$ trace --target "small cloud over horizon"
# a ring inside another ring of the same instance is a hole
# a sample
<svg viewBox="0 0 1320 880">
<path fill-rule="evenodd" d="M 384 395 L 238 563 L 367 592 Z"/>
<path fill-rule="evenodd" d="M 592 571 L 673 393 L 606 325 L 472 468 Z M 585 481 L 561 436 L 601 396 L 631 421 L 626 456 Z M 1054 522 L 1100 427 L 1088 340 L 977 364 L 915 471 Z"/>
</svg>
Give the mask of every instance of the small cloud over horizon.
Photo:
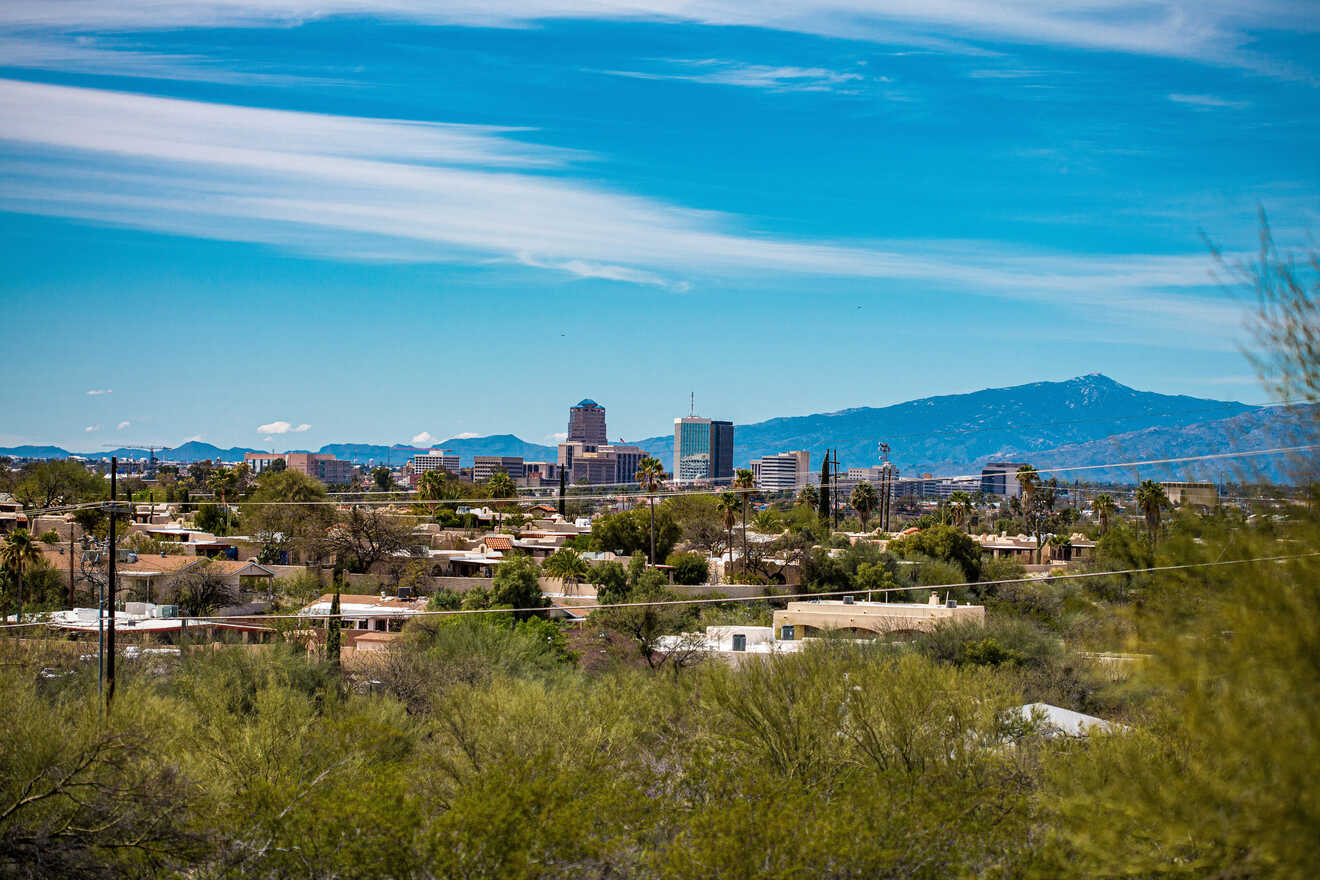
<svg viewBox="0 0 1320 880">
<path fill-rule="evenodd" d="M 89 425 L 84 428 L 84 431 L 87 433 L 95 432 L 101 430 L 102 425 L 101 427 L 100 423 L 95 425 Z"/>
<path fill-rule="evenodd" d="M 123 420 L 116 426 L 116 430 L 123 430 L 131 426 L 131 422 L 127 420 Z"/>
<path fill-rule="evenodd" d="M 311 425 L 306 423 L 295 426 L 286 421 L 280 420 L 261 425 L 257 427 L 256 432 L 268 435 L 279 435 L 291 433 L 300 433 L 305 432 L 311 429 Z"/>
<path fill-rule="evenodd" d="M 454 439 L 472 439 L 486 436 L 476 432 L 463 432 L 456 435 Z"/>
<path fill-rule="evenodd" d="M 556 432 L 551 434 L 546 435 L 545 439 L 557 443 L 565 442 L 567 438 L 567 432 Z"/>
<path fill-rule="evenodd" d="M 434 443 L 435 439 L 433 435 L 426 431 L 422 431 L 411 438 L 411 443 L 415 446 L 429 446 Z"/>
<path fill-rule="evenodd" d="M 85 392 L 87 396 L 94 396 L 107 395 L 112 393 L 112 389 L 92 389 Z"/>
</svg>

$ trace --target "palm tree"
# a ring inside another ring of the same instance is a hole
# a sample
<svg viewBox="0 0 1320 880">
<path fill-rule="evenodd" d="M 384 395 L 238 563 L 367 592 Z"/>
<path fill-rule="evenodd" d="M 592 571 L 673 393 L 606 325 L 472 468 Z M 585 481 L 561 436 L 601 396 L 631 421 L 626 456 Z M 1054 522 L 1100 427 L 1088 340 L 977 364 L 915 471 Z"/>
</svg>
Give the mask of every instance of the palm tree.
<svg viewBox="0 0 1320 880">
<path fill-rule="evenodd" d="M 729 563 L 729 576 L 732 577 L 733 567 L 733 528 L 736 523 L 740 505 L 740 501 L 735 493 L 726 491 L 720 497 L 717 503 L 717 510 L 721 513 L 728 537 Z"/>
<path fill-rule="evenodd" d="M 650 509 L 650 564 L 655 565 L 655 535 L 654 494 L 658 489 L 665 472 L 662 463 L 653 456 L 646 456 L 640 461 L 635 477 L 638 481 L 641 491 L 648 493 L 648 498 Z"/>
<path fill-rule="evenodd" d="M 1093 508 L 1100 520 L 1101 530 L 1102 533 L 1107 533 L 1111 519 L 1117 511 L 1117 506 L 1112 496 L 1106 493 L 1096 495 L 1093 501 Z"/>
<path fill-rule="evenodd" d="M 227 500 L 229 493 L 236 490 L 239 484 L 239 475 L 233 469 L 222 467 L 213 471 L 207 479 L 207 486 L 220 497 L 221 504 L 225 514 L 225 523 L 226 533 L 230 528 L 230 515 Z"/>
<path fill-rule="evenodd" d="M 955 524 L 961 527 L 965 524 L 970 524 L 971 514 L 973 507 L 973 498 L 968 492 L 960 490 L 951 493 L 949 499 L 949 505 Z"/>
<path fill-rule="evenodd" d="M 800 489 L 796 497 L 796 503 L 802 505 L 806 505 L 814 510 L 818 506 L 819 498 L 817 490 L 815 486 L 811 484 L 807 484 Z"/>
<path fill-rule="evenodd" d="M 740 491 L 742 503 L 742 532 L 744 552 L 744 559 L 747 555 L 747 516 L 750 493 L 755 484 L 752 471 L 748 469 L 737 469 L 732 486 Z"/>
<path fill-rule="evenodd" d="M 444 498 L 445 486 L 445 479 L 444 472 L 440 470 L 430 470 L 422 473 L 418 478 L 417 485 L 419 499 L 430 501 L 436 501 Z M 428 506 L 430 516 L 435 516 L 436 505 L 433 503 Z"/>
<path fill-rule="evenodd" d="M 575 593 L 578 583 L 590 574 L 590 566 L 580 553 L 573 548 L 565 547 L 547 558 L 543 566 L 543 571 L 549 576 L 558 578 L 563 582 L 565 594 Z"/>
<path fill-rule="evenodd" d="M 1041 539 L 1041 528 L 1044 518 L 1044 512 L 1038 503 L 1041 479 L 1036 469 L 1028 464 L 1017 468 L 1016 477 L 1022 492 L 1021 507 L 1036 542 L 1036 561 L 1039 565 L 1042 560 L 1043 549 Z"/>
<path fill-rule="evenodd" d="M 1152 480 L 1143 480 L 1138 488 L 1136 495 L 1137 504 L 1144 514 L 1152 543 L 1156 544 L 1161 518 L 1162 508 L 1170 506 L 1170 502 L 1162 485 Z"/>
<path fill-rule="evenodd" d="M 1022 493 L 1024 506 L 1029 506 L 1034 497 L 1040 482 L 1040 476 L 1034 466 L 1027 464 L 1018 468 L 1016 475 Z"/>
<path fill-rule="evenodd" d="M 15 529 L 0 547 L 0 564 L 12 572 L 16 580 L 17 600 L 17 619 L 21 624 L 23 617 L 23 573 L 41 561 L 41 556 L 36 543 L 27 529 Z"/>
<path fill-rule="evenodd" d="M 867 523 L 878 502 L 878 497 L 872 485 L 865 480 L 857 484 L 850 495 L 849 502 L 860 518 L 863 532 L 867 531 Z"/>
<path fill-rule="evenodd" d="M 504 499 L 517 497 L 517 486 L 513 479 L 504 471 L 500 470 L 493 473 L 487 483 L 488 497 L 495 499 Z M 495 510 L 502 513 L 505 504 L 497 501 L 493 503 Z M 499 521 L 502 525 L 502 514 Z"/>
</svg>

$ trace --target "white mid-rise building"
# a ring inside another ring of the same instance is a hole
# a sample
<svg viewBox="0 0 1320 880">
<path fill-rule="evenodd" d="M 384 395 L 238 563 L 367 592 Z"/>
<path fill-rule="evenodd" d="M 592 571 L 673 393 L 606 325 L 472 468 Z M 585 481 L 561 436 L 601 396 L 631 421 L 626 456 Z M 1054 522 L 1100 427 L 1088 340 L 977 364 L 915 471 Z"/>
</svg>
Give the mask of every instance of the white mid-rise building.
<svg viewBox="0 0 1320 880">
<path fill-rule="evenodd" d="M 446 453 L 436 450 L 431 451 L 413 456 L 408 463 L 415 475 L 430 471 L 442 469 L 457 473 L 460 467 L 460 458 L 458 454 Z"/>
<path fill-rule="evenodd" d="M 810 474 L 810 452 L 805 450 L 796 450 L 763 457 L 751 464 L 758 488 L 774 491 L 784 490 L 794 491 L 807 485 Z"/>
</svg>

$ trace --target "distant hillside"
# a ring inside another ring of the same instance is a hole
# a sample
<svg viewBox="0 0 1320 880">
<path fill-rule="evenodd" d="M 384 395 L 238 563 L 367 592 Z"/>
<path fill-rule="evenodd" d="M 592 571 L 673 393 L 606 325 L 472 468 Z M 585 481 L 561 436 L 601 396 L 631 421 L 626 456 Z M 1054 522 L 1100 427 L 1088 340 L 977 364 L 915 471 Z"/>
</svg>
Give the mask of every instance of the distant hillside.
<svg viewBox="0 0 1320 880">
<path fill-rule="evenodd" d="M 963 472 L 994 458 L 1033 456 L 1065 446 L 1090 443 L 1119 433 L 1203 423 L 1261 409 L 1247 404 L 1134 390 L 1102 375 L 1094 374 L 1059 382 L 1045 382 L 915 400 L 882 408 L 862 407 L 828 413 L 775 419 L 735 428 L 735 460 L 739 467 L 763 455 L 794 449 L 809 449 L 815 466 L 826 448 L 836 448 L 843 467 L 876 464 L 879 441 L 891 444 L 891 457 L 904 474 Z M 672 436 L 648 438 L 638 444 L 667 463 L 672 461 Z"/>
<path fill-rule="evenodd" d="M 1306 406 L 1293 408 L 1269 407 L 1223 419 L 1173 427 L 1156 427 L 1113 435 L 1099 440 L 1064 446 L 1034 455 L 1032 461 L 1039 467 L 1089 465 L 1115 461 L 1138 461 L 1297 446 L 1320 443 L 1320 407 Z M 1060 480 L 1134 482 L 1139 479 L 1180 480 L 1294 482 L 1299 464 L 1306 463 L 1306 473 L 1314 473 L 1317 456 L 1313 451 L 1296 456 L 1257 456 L 1117 469 L 1100 469 L 1059 473 Z"/>
<path fill-rule="evenodd" d="M 557 457 L 557 448 L 526 442 L 513 435 L 505 434 L 471 438 L 452 438 L 437 442 L 430 447 L 421 448 L 400 444 L 390 446 L 367 444 L 329 444 L 321 448 L 320 452 L 334 455 L 339 458 L 365 465 L 369 462 L 377 464 L 389 462 L 396 466 L 404 464 L 413 455 L 433 449 L 445 449 L 460 454 L 460 466 L 471 466 L 476 455 L 520 456 L 529 461 L 555 461 Z"/>
<path fill-rule="evenodd" d="M 735 463 L 740 467 L 761 456 L 796 449 L 809 449 L 816 470 L 825 449 L 837 449 L 842 466 L 862 466 L 877 463 L 879 441 L 891 444 L 891 456 L 903 475 L 976 473 L 987 459 L 1027 460 L 1043 468 L 1199 455 L 1320 442 L 1316 408 L 1286 409 L 1139 391 L 1097 374 L 1056 382 L 1045 382 L 916 400 L 885 407 L 860 407 L 829 413 L 779 418 L 735 428 Z M 557 449 L 505 434 L 482 437 L 449 438 L 430 447 L 458 452 L 463 466 L 470 466 L 475 455 L 520 456 L 527 460 L 557 460 Z M 1141 477 L 1232 479 L 1249 464 L 1246 474 L 1279 480 L 1288 478 L 1288 463 L 1276 458 L 1142 469 Z M 396 467 L 423 449 L 404 444 L 339 444 L 326 444 L 319 451 L 361 464 L 388 462 Z M 162 459 L 189 462 L 205 459 L 240 460 L 249 447 L 221 449 L 209 443 L 193 442 L 157 454 Z M 63 458 L 71 453 L 54 446 L 24 446 L 0 450 L 0 455 Z M 669 467 L 672 461 L 672 435 L 637 441 Z M 1081 470 L 1074 475 L 1079 479 L 1131 480 L 1138 474 Z M 145 458 L 146 450 L 125 449 L 87 454 L 94 458 Z"/>
</svg>

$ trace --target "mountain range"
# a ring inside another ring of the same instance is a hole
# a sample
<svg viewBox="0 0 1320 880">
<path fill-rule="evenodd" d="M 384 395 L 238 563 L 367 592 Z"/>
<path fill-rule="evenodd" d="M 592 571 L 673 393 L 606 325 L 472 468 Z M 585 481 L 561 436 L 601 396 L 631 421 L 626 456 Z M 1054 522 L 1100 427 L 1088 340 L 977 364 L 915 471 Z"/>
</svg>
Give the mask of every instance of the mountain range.
<svg viewBox="0 0 1320 880">
<path fill-rule="evenodd" d="M 919 399 L 884 407 L 858 407 L 827 413 L 777 418 L 735 427 L 735 461 L 738 466 L 765 455 L 796 449 L 808 449 L 817 468 L 825 449 L 836 449 L 842 467 L 872 465 L 879 461 L 878 443 L 890 443 L 890 456 L 903 476 L 972 474 L 989 460 L 1024 460 L 1043 468 L 1088 466 L 1116 462 L 1172 458 L 1316 443 L 1320 413 L 1315 407 L 1272 407 L 1136 390 L 1097 373 L 1070 379 Z M 1287 479 L 1289 467 L 1278 456 L 1189 464 L 1073 472 L 1060 477 L 1128 481 L 1140 477 L 1217 479 L 1238 477 L 1240 465 L 1251 465 L 1250 473 L 1270 479 Z M 447 439 L 431 447 L 457 452 L 466 467 L 476 455 L 520 456 L 528 460 L 555 461 L 557 449 L 505 434 Z M 386 445 L 334 443 L 316 450 L 361 464 L 402 463 L 423 449 L 403 444 Z M 268 451 L 245 447 L 222 448 L 194 441 L 156 453 L 162 459 L 185 462 L 207 459 L 240 460 L 245 452 Z M 64 458 L 71 453 L 53 445 L 0 448 L 0 456 Z M 672 461 L 673 436 L 665 434 L 635 442 L 668 466 Z M 90 459 L 146 457 L 145 450 L 124 449 L 84 454 Z"/>
</svg>

